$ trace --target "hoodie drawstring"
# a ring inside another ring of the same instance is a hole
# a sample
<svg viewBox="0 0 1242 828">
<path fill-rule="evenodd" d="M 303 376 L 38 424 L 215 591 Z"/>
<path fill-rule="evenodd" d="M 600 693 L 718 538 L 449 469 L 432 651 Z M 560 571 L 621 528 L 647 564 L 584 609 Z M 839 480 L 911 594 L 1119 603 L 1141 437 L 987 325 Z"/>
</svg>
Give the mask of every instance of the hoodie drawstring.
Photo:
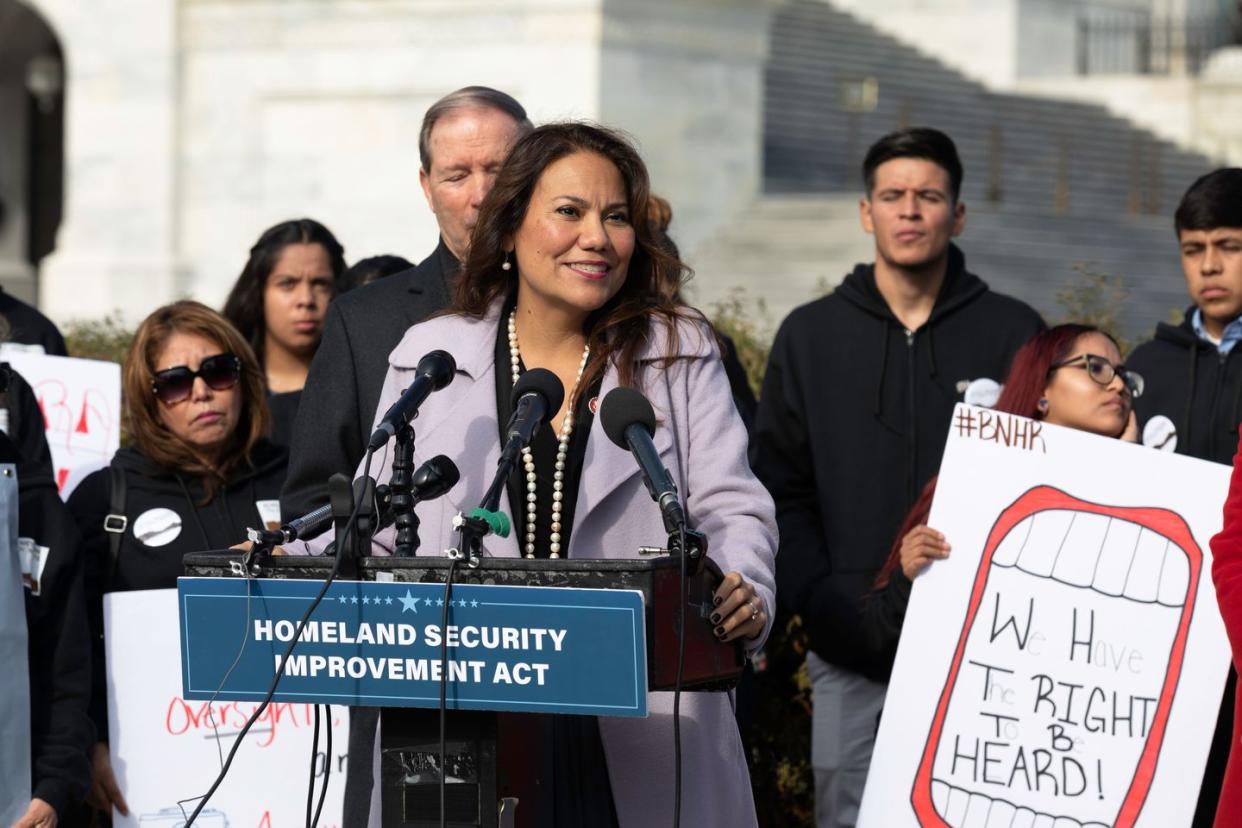
<svg viewBox="0 0 1242 828">
<path fill-rule="evenodd" d="M 884 382 L 886 373 L 889 349 L 888 344 L 888 322 L 880 318 L 881 358 L 878 374 L 873 409 L 873 414 L 878 420 L 882 413 Z"/>
<path fill-rule="evenodd" d="M 175 477 L 191 510 L 191 513 L 202 537 L 204 550 L 210 549 L 211 545 L 203 522 L 197 506 L 192 497 L 188 487 L 182 476 L 178 474 Z"/>
<path fill-rule="evenodd" d="M 1198 347 L 1197 343 L 1192 343 L 1188 349 L 1189 357 L 1188 379 L 1189 383 L 1181 427 L 1178 439 L 1180 444 L 1188 448 L 1190 444 L 1191 432 L 1191 418 L 1196 382 Z"/>
</svg>

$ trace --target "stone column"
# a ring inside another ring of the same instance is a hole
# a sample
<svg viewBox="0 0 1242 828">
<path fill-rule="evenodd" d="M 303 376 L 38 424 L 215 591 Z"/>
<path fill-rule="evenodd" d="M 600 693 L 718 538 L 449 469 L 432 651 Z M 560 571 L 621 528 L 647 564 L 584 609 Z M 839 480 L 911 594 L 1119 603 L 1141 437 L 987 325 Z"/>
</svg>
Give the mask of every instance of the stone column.
<svg viewBox="0 0 1242 828">
<path fill-rule="evenodd" d="M 49 22 L 61 41 L 65 64 L 66 119 L 65 210 L 55 252 L 44 260 L 41 270 L 41 308 L 55 320 L 102 317 L 114 309 L 124 309 L 131 322 L 176 295 L 177 275 L 176 215 L 179 208 L 177 189 L 177 3 L 165 0 L 28 0 Z"/>
<path fill-rule="evenodd" d="M 706 236 L 753 200 L 762 187 L 763 78 L 773 0 L 604 0 L 598 105 L 599 119 L 633 134 L 651 171 L 653 191 L 669 199 L 675 216 L 671 232 L 684 253 L 693 250 Z"/>
</svg>

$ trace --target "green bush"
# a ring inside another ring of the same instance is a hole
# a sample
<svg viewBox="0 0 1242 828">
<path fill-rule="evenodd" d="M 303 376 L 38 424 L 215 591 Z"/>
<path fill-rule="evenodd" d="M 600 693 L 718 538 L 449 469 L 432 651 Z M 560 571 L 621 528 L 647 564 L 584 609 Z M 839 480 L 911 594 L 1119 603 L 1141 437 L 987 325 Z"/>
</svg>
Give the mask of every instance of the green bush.
<svg viewBox="0 0 1242 828">
<path fill-rule="evenodd" d="M 774 333 L 774 326 L 765 300 L 761 297 L 751 299 L 744 288 L 734 288 L 728 298 L 710 306 L 708 316 L 717 329 L 733 341 L 740 361 L 746 372 L 748 381 L 755 394 L 759 394 Z"/>
<path fill-rule="evenodd" d="M 112 314 L 101 319 L 89 320 L 75 320 L 64 326 L 63 331 L 70 356 L 82 358 L 109 361 L 122 365 L 134 333 L 122 325 L 118 314 Z"/>
<path fill-rule="evenodd" d="M 1128 353 L 1133 344 L 1124 335 L 1120 315 L 1129 295 L 1129 291 L 1122 276 L 1097 270 L 1092 263 L 1073 265 L 1082 278 L 1057 292 L 1056 301 L 1063 313 L 1054 323 L 1077 323 L 1095 326 L 1108 333 L 1116 340 L 1123 355 Z"/>
</svg>

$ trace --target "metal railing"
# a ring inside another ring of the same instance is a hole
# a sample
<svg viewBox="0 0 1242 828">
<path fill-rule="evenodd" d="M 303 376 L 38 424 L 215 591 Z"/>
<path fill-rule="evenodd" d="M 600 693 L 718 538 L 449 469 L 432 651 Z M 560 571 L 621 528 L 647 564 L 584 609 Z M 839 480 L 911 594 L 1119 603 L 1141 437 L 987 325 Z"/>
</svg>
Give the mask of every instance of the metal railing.
<svg viewBox="0 0 1242 828">
<path fill-rule="evenodd" d="M 1238 33 L 1236 26 L 1224 16 L 1193 18 L 1172 18 L 1138 14 L 1121 16 L 1082 15 L 1077 21 L 1076 44 L 1077 75 L 1124 74 L 1159 75 L 1198 74 L 1214 50 L 1237 41 Z"/>
</svg>

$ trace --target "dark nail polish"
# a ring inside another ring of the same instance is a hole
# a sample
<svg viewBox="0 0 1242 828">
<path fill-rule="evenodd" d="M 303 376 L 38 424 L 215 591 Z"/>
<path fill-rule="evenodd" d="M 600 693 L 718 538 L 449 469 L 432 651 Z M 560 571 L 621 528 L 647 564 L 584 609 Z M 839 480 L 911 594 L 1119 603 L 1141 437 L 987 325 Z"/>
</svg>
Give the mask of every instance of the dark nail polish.
<svg viewBox="0 0 1242 828">
<path fill-rule="evenodd" d="M 722 638 L 725 633 L 724 627 L 722 625 L 715 628 L 715 633 L 718 638 Z"/>
<path fill-rule="evenodd" d="M 721 596 L 715 596 L 713 600 L 713 605 L 718 606 L 722 603 L 723 599 Z"/>
<path fill-rule="evenodd" d="M 712 624 L 719 624 L 721 617 L 719 613 L 714 613 L 710 616 L 710 620 Z"/>
</svg>

